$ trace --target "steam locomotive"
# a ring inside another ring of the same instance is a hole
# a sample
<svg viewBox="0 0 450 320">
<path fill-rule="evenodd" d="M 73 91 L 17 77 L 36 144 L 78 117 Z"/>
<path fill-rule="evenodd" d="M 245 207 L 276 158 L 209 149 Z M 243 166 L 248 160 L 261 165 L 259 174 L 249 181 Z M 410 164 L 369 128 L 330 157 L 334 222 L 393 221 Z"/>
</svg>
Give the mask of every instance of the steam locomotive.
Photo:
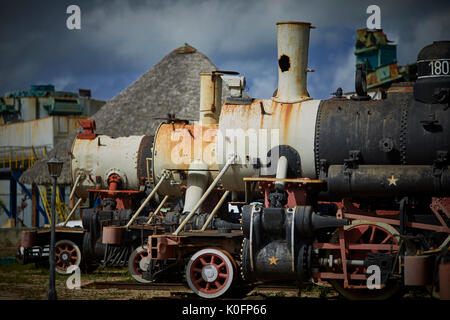
<svg viewBox="0 0 450 320">
<path fill-rule="evenodd" d="M 340 293 L 350 299 L 368 298 L 384 299 L 397 295 L 404 286 L 425 286 L 443 298 L 448 297 L 450 272 L 447 252 L 450 240 L 450 177 L 448 169 L 449 131 L 449 73 L 450 41 L 440 41 L 424 48 L 418 55 L 418 80 L 414 83 L 399 83 L 391 87 L 380 100 L 372 100 L 367 93 L 363 66 L 358 66 L 355 83 L 357 93 L 349 98 L 339 95 L 328 100 L 310 99 L 306 85 L 308 47 L 311 24 L 300 22 L 278 22 L 277 26 L 278 42 L 278 88 L 271 99 L 248 99 L 242 95 L 243 79 L 239 78 L 231 83 L 232 93 L 221 106 L 219 102 L 221 83 L 220 72 L 201 75 L 200 123 L 191 125 L 181 122 L 162 125 L 155 136 L 153 163 L 154 180 L 164 187 L 163 193 L 176 195 L 181 186 L 185 186 L 185 214 L 176 230 L 171 234 L 149 236 L 149 260 L 177 259 L 186 265 L 186 278 L 191 289 L 202 297 L 213 298 L 226 293 L 233 282 L 282 281 L 297 281 L 300 287 L 306 280 L 331 284 Z M 235 242 L 225 250 L 225 245 L 219 242 L 199 245 L 196 253 L 182 244 L 194 235 L 183 233 L 186 223 L 198 215 L 197 211 L 212 190 L 230 190 L 232 203 L 242 203 L 242 249 L 237 253 Z M 376 290 L 368 284 L 369 270 L 374 270 Z M 185 138 L 181 144 L 173 137 L 177 132 Z M 187 151 L 197 144 L 197 152 L 194 156 Z M 179 161 L 189 153 L 188 161 Z"/>
<path fill-rule="evenodd" d="M 450 41 L 435 42 L 421 50 L 417 58 L 418 80 L 414 83 L 396 83 L 379 99 L 373 99 L 367 94 L 364 66 L 358 66 L 355 79 L 356 94 L 348 98 L 340 94 L 328 100 L 313 100 L 307 90 L 308 52 L 311 24 L 303 22 L 278 22 L 277 27 L 278 55 L 278 87 L 271 99 L 251 99 L 244 95 L 245 79 L 228 70 L 200 74 L 200 120 L 194 123 L 170 117 L 160 125 L 154 137 L 115 138 L 93 134 L 93 123 L 86 123 L 85 132 L 76 138 L 72 151 L 72 176 L 76 196 L 101 200 L 99 206 L 83 213 L 84 240 L 82 253 L 89 259 L 123 261 L 129 258 L 130 271 L 139 282 L 157 281 L 165 273 L 172 277 L 185 273 L 187 283 L 194 292 L 206 299 L 251 289 L 256 282 L 296 282 L 299 287 L 311 280 L 318 284 L 329 284 L 348 299 L 386 299 L 398 294 L 407 286 L 427 287 L 431 293 L 444 299 L 450 299 L 450 256 L 447 252 L 450 241 L 450 174 L 448 168 L 450 117 Z M 230 96 L 222 103 L 222 75 L 233 75 L 228 81 Z M 233 216 L 223 203 L 239 207 L 240 217 Z"/>
</svg>

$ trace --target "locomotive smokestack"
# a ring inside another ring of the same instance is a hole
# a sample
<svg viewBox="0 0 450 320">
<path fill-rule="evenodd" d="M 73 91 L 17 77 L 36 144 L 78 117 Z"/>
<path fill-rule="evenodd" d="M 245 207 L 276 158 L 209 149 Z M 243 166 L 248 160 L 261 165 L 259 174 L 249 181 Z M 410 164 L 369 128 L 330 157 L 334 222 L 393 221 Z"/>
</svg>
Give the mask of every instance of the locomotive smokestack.
<svg viewBox="0 0 450 320">
<path fill-rule="evenodd" d="M 307 89 L 307 80 L 308 50 L 309 44 L 310 28 L 313 28 L 310 23 L 304 22 L 277 22 L 277 29 L 278 63 L 278 85 L 277 94 L 273 100 L 284 103 L 295 103 L 304 100 L 310 99 Z"/>
<path fill-rule="evenodd" d="M 200 115 L 199 121 L 201 125 L 208 125 L 217 124 L 219 119 L 221 108 L 222 82 L 221 74 L 212 72 L 214 73 L 200 73 Z"/>
</svg>

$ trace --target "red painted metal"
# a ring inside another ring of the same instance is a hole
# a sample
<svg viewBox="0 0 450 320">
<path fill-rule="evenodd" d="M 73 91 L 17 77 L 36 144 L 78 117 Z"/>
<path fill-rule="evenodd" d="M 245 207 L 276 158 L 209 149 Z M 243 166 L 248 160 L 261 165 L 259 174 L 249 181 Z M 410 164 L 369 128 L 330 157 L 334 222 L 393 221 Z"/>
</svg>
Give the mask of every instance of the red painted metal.
<svg viewBox="0 0 450 320">
<path fill-rule="evenodd" d="M 344 214 L 346 218 L 361 220 L 365 220 L 384 223 L 397 226 L 401 224 L 399 219 L 383 218 L 379 216 L 392 215 L 399 215 L 399 211 L 368 211 L 357 208 L 349 197 L 343 200 Z M 450 233 L 450 229 L 445 222 L 439 212 L 440 210 L 450 218 L 450 198 L 433 198 L 430 207 L 441 225 L 441 226 L 412 222 L 407 222 L 404 224 L 408 227 L 433 231 L 440 232 Z"/>
<path fill-rule="evenodd" d="M 133 261 L 133 267 L 135 272 L 138 276 L 142 277 L 142 272 L 144 271 L 140 268 L 140 264 L 141 260 L 148 257 L 148 251 L 146 250 L 142 250 L 141 252 L 137 253 Z"/>
<path fill-rule="evenodd" d="M 285 206 L 286 208 L 291 207 L 299 206 L 308 204 L 308 191 L 310 191 L 312 187 L 306 183 L 286 183 L 285 190 L 288 194 L 287 203 Z M 259 189 L 264 192 L 265 198 L 265 206 L 269 208 L 269 203 L 268 196 L 271 190 L 274 186 L 274 182 L 259 182 Z"/>
<path fill-rule="evenodd" d="M 398 245 L 388 244 L 347 244 L 347 248 L 350 250 L 398 250 L 399 246 Z M 341 246 L 340 244 L 324 243 L 314 243 L 313 246 L 314 249 L 325 249 L 340 250 Z"/>
<path fill-rule="evenodd" d="M 126 194 L 128 195 L 141 193 L 141 191 L 131 190 L 112 190 L 94 189 L 87 189 L 87 191 L 92 192 L 105 193 L 122 194 Z"/>
<path fill-rule="evenodd" d="M 346 219 L 347 218 L 358 220 L 364 220 L 376 222 L 384 223 L 397 226 L 400 225 L 400 221 L 395 219 L 391 219 L 375 217 L 371 217 L 364 215 L 359 215 L 355 214 L 345 213 L 344 215 Z M 420 223 L 410 222 L 406 222 L 405 225 L 412 228 L 422 229 L 426 230 L 430 230 L 439 232 L 450 233 L 450 229 L 447 227 Z"/>
<path fill-rule="evenodd" d="M 177 258 L 177 248 L 181 242 L 181 238 L 178 236 L 168 236 L 160 235 L 162 236 L 155 235 L 149 236 L 148 245 L 148 253 L 151 260 L 164 260 Z"/>
<path fill-rule="evenodd" d="M 191 267 L 190 272 L 190 276 L 192 283 L 198 291 L 210 295 L 214 294 L 222 290 L 226 286 L 228 281 L 231 281 L 230 274 L 231 270 L 225 261 L 220 256 L 210 252 L 211 253 L 206 253 L 196 258 Z M 217 271 L 217 279 L 212 282 L 205 281 L 202 276 L 202 268 L 206 266 L 213 266 Z"/>
<path fill-rule="evenodd" d="M 313 277 L 322 280 L 343 280 L 342 287 L 345 289 L 368 289 L 365 284 L 350 283 L 349 280 L 366 280 L 365 267 L 359 266 L 347 266 L 346 259 L 363 260 L 368 252 L 390 251 L 394 252 L 399 249 L 398 240 L 387 230 L 374 224 L 360 224 L 362 225 L 351 226 L 348 230 L 344 231 L 344 227 L 340 227 L 338 231 L 339 238 L 337 239 L 338 243 L 313 243 L 313 249 L 325 249 L 334 251 L 336 257 L 339 256 L 342 262 L 339 267 L 333 267 L 333 272 L 323 272 L 313 273 Z M 339 209 L 336 217 L 342 218 L 343 214 Z M 382 236 L 384 232 L 387 236 Z M 376 241 L 382 243 L 374 243 Z M 389 241 L 393 243 L 385 243 Z M 369 243 L 364 243 L 365 240 Z M 368 237 L 365 236 L 366 232 Z"/>
<path fill-rule="evenodd" d="M 102 239 L 102 243 L 105 244 L 116 244 L 114 245 L 120 244 L 121 240 L 122 227 L 112 226 L 105 226 L 103 229 Z"/>
<path fill-rule="evenodd" d="M 71 265 L 77 265 L 80 258 L 78 255 L 77 250 L 71 243 L 67 242 L 62 242 L 55 247 L 55 267 L 61 271 L 65 272 Z M 63 255 L 67 255 L 67 257 L 63 259 Z"/>
<path fill-rule="evenodd" d="M 407 286 L 422 286 L 427 285 L 432 283 L 433 268 L 432 265 L 434 258 L 433 256 L 404 256 L 404 284 Z"/>
<path fill-rule="evenodd" d="M 122 181 L 121 177 L 117 174 L 113 174 L 108 177 L 108 190 L 100 189 L 88 189 L 87 192 L 95 192 L 99 198 L 104 199 L 109 198 L 113 198 L 116 202 L 116 209 L 121 210 L 131 208 L 133 200 L 132 195 L 141 193 L 141 191 L 135 190 L 120 190 L 121 184 L 122 186 Z"/>
<path fill-rule="evenodd" d="M 439 266 L 439 278 L 440 292 L 439 290 L 440 299 L 445 300 L 450 300 L 450 263 L 441 263 Z"/>
<path fill-rule="evenodd" d="M 345 234 L 344 227 L 340 227 L 338 228 L 339 236 L 340 252 L 341 256 L 344 284 L 344 288 L 347 288 L 349 284 L 348 280 L 347 259 L 348 246 L 347 246 Z M 341 210 L 339 210 L 337 214 L 337 218 L 342 219 L 343 215 Z"/>
<path fill-rule="evenodd" d="M 323 272 L 319 272 L 311 274 L 314 278 L 327 279 L 345 279 L 345 275 L 343 273 Z M 367 278 L 365 274 L 348 274 L 347 276 L 349 280 L 366 280 Z M 366 286 L 363 287 L 367 288 Z"/>
<path fill-rule="evenodd" d="M 79 139 L 86 139 L 90 140 L 95 138 L 96 136 L 95 129 L 96 131 L 96 125 L 94 120 L 79 120 L 79 124 L 80 124 L 84 131 L 83 132 L 78 134 L 77 137 Z"/>
<path fill-rule="evenodd" d="M 36 238 L 37 232 L 34 230 L 23 230 L 21 236 L 21 243 L 24 248 L 30 248 L 34 246 L 36 242 Z"/>
</svg>

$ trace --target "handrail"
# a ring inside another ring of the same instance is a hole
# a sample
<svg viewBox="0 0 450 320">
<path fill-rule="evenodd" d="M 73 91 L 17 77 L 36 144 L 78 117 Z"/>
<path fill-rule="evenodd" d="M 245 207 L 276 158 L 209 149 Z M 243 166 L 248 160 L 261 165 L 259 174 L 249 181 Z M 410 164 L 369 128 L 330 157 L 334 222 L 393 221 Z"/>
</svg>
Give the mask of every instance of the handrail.
<svg viewBox="0 0 450 320">
<path fill-rule="evenodd" d="M 209 216 L 207 220 L 204 224 L 201 230 L 201 231 L 205 231 L 206 228 L 222 205 L 225 200 L 229 194 L 231 192 L 228 190 L 226 190 L 219 201 L 216 205 L 213 210 Z"/>
<path fill-rule="evenodd" d="M 152 198 L 164 181 L 166 179 L 170 176 L 169 175 L 167 171 L 164 171 L 160 179 L 160 180 L 155 187 L 136 212 L 132 217 L 125 227 L 125 228 L 129 228 L 129 227 L 134 221 L 139 214 Z"/>
<path fill-rule="evenodd" d="M 222 177 L 234 161 L 235 157 L 234 153 L 233 155 L 230 156 L 225 165 L 219 173 L 214 180 L 200 199 L 188 215 L 179 226 L 173 234 L 174 235 L 178 235 L 181 230 L 182 230 L 206 199 Z"/>
<path fill-rule="evenodd" d="M 65 227 L 72 216 L 75 212 L 76 210 L 83 200 L 83 198 L 80 198 L 72 209 L 68 216 L 67 217 L 63 225 L 63 227 Z"/>
<path fill-rule="evenodd" d="M 167 200 L 168 200 L 169 196 L 167 195 L 166 195 L 161 202 L 154 212 L 150 214 L 149 221 L 148 219 L 147 224 L 150 224 L 154 216 L 156 216 L 157 212 L 158 214 L 159 212 Z"/>
</svg>

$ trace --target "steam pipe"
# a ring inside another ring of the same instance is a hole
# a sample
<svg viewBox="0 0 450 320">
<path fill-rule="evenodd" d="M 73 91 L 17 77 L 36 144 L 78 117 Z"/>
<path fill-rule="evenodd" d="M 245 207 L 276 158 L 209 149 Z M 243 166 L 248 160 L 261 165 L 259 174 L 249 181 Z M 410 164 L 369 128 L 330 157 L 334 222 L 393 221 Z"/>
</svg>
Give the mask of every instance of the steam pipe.
<svg viewBox="0 0 450 320">
<path fill-rule="evenodd" d="M 278 179 L 286 179 L 287 175 L 288 165 L 288 161 L 286 157 L 285 156 L 281 156 L 278 160 L 277 166 L 276 177 Z M 275 186 L 277 190 L 284 190 L 285 182 L 286 181 L 275 181 Z"/>
<path fill-rule="evenodd" d="M 217 124 L 219 119 L 221 108 L 222 84 L 222 79 L 220 74 L 212 73 L 200 73 L 200 108 L 199 123 L 202 125 L 208 125 Z"/>
<path fill-rule="evenodd" d="M 208 166 L 202 161 L 196 160 L 190 164 L 187 180 L 187 187 L 185 195 L 185 202 L 183 212 L 191 212 L 196 203 L 198 202 L 204 192 L 208 182 L 210 174 L 208 170 Z"/>
</svg>

